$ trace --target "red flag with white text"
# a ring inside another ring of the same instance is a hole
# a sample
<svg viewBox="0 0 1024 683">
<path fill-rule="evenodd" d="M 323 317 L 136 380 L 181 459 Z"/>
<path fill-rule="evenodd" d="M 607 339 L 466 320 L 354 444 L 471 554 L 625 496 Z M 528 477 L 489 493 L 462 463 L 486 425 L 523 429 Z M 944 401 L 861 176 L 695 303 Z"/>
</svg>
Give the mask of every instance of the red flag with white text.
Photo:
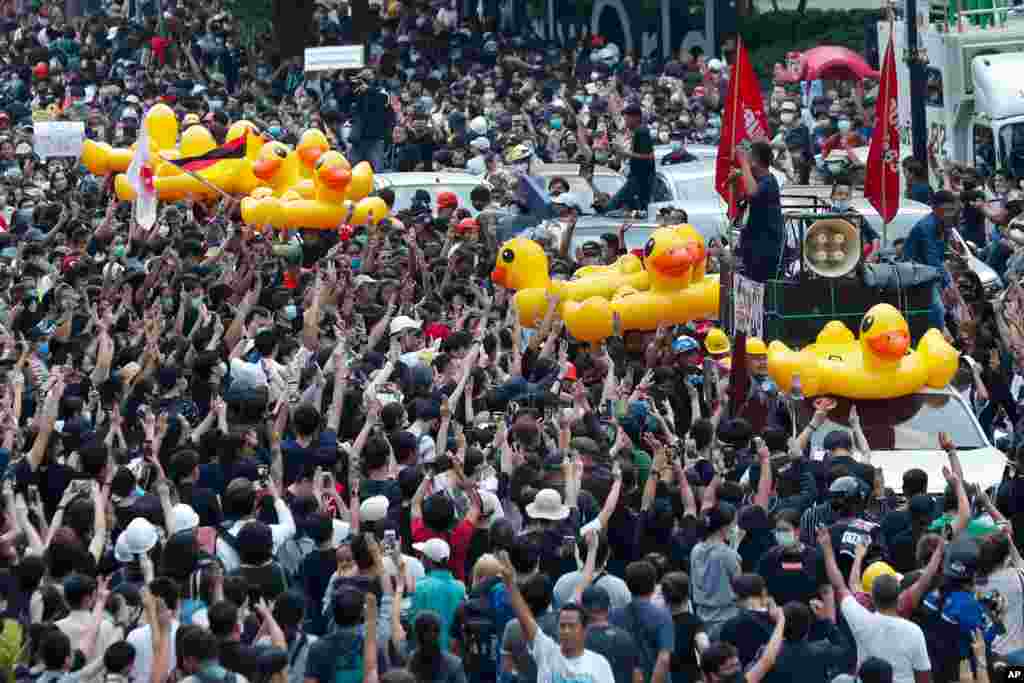
<svg viewBox="0 0 1024 683">
<path fill-rule="evenodd" d="M 737 211 L 737 201 L 743 197 L 742 185 L 730 180 L 730 175 L 738 166 L 735 159 L 736 148 L 757 140 L 770 138 L 770 131 L 761 96 L 759 83 L 753 70 L 743 43 L 738 38 L 735 62 L 732 66 L 727 84 L 728 92 L 724 96 L 725 103 L 716 166 L 715 184 L 717 192 L 728 202 L 730 219 L 735 218 Z"/>
<path fill-rule="evenodd" d="M 876 107 L 876 115 L 867 159 L 864 194 L 886 224 L 894 218 L 898 211 L 900 200 L 899 166 L 900 162 L 900 134 L 898 122 L 898 92 L 893 40 L 891 35 L 884 59 Z"/>
</svg>

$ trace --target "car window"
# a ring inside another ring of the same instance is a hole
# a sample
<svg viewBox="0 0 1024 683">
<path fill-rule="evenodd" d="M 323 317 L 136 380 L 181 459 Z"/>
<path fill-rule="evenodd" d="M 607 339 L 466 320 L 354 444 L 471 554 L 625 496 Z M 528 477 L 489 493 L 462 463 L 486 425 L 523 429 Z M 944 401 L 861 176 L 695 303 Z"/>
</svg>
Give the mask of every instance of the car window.
<svg viewBox="0 0 1024 683">
<path fill-rule="evenodd" d="M 474 217 L 478 212 L 473 208 L 470 198 L 472 191 L 477 185 L 463 184 L 454 185 L 434 184 L 419 186 L 410 185 L 406 186 L 389 186 L 394 192 L 396 198 L 392 213 L 397 213 L 410 207 L 415 193 L 421 189 L 427 190 L 431 196 L 431 207 L 435 209 L 438 194 L 449 190 L 458 196 L 460 208 L 466 208 Z"/>
<path fill-rule="evenodd" d="M 663 176 L 659 175 L 656 176 L 652 190 L 651 198 L 651 202 L 668 202 L 672 201 L 672 194 L 669 184 Z"/>
<path fill-rule="evenodd" d="M 625 177 L 614 175 L 608 175 L 594 174 L 593 183 L 598 192 L 605 193 L 609 195 L 613 195 L 619 191 L 625 183 Z"/>
<path fill-rule="evenodd" d="M 986 447 L 987 443 L 963 402 L 948 394 L 927 394 L 921 393 L 894 399 L 873 401 L 855 401 L 864 433 L 873 451 L 896 450 L 933 450 L 938 448 L 937 432 L 946 431 L 958 449 L 966 450 Z M 835 409 L 830 412 L 828 421 L 812 435 L 812 451 L 821 449 L 825 436 L 834 429 L 849 429 L 850 400 L 839 398 Z M 810 420 L 811 406 L 805 401 L 805 419 Z"/>
<path fill-rule="evenodd" d="M 675 194 L 674 200 L 688 200 L 705 199 L 709 197 L 717 196 L 714 186 L 714 175 L 692 177 L 678 180 L 674 182 Z"/>
</svg>

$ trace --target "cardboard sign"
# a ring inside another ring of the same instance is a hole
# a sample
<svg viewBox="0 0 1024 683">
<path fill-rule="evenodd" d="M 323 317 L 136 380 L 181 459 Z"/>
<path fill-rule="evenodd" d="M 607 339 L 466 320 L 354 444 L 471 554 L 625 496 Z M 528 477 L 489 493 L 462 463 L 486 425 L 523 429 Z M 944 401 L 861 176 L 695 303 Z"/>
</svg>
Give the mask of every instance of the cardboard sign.
<svg viewBox="0 0 1024 683">
<path fill-rule="evenodd" d="M 42 159 L 57 157 L 71 157 L 76 158 L 80 156 L 85 135 L 85 127 L 82 121 L 66 122 L 34 122 L 33 144 L 35 153 Z"/>
<path fill-rule="evenodd" d="M 365 50 L 363 45 L 346 45 L 342 46 L 336 46 L 312 48 L 306 48 L 304 58 L 304 70 L 308 72 L 313 71 L 338 70 L 350 70 L 361 69 L 365 67 Z"/>
</svg>

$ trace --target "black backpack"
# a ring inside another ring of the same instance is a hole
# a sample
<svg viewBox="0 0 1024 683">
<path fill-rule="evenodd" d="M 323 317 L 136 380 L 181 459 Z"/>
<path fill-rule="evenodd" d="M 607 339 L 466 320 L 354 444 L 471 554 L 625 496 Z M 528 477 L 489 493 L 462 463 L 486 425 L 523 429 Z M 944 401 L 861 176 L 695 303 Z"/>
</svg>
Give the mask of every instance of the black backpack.
<svg viewBox="0 0 1024 683">
<path fill-rule="evenodd" d="M 461 624 L 461 637 L 463 664 L 466 673 L 478 675 L 497 672 L 500 639 L 502 634 L 498 630 L 498 616 L 492 595 L 493 585 L 489 586 L 478 595 L 473 595 L 463 604 L 463 618 Z"/>
</svg>

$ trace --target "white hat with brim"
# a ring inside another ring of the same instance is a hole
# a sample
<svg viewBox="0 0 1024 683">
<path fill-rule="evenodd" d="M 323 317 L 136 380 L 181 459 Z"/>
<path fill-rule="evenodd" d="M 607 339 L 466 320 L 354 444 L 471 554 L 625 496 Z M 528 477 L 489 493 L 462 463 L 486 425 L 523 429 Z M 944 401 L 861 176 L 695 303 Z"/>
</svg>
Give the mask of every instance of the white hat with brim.
<svg viewBox="0 0 1024 683">
<path fill-rule="evenodd" d="M 199 526 L 200 519 L 198 515 L 192 507 L 183 503 L 179 503 L 172 508 L 171 515 L 171 534 L 196 528 Z"/>
<path fill-rule="evenodd" d="M 118 537 L 114 551 L 115 559 L 123 563 L 131 562 L 138 556 L 146 553 L 154 547 L 158 540 L 158 534 L 153 524 L 141 517 L 137 517 L 130 522 L 128 526 Z"/>
<path fill-rule="evenodd" d="M 529 517 L 536 519 L 544 519 L 554 521 L 559 521 L 564 519 L 569 516 L 570 511 L 569 507 L 563 504 L 561 496 L 555 489 L 543 489 L 536 494 L 534 501 L 526 506 L 526 511 Z"/>
<path fill-rule="evenodd" d="M 431 538 L 424 542 L 412 544 L 414 549 L 436 563 L 442 563 L 447 562 L 450 557 L 451 553 L 449 544 L 440 538 Z"/>
</svg>

